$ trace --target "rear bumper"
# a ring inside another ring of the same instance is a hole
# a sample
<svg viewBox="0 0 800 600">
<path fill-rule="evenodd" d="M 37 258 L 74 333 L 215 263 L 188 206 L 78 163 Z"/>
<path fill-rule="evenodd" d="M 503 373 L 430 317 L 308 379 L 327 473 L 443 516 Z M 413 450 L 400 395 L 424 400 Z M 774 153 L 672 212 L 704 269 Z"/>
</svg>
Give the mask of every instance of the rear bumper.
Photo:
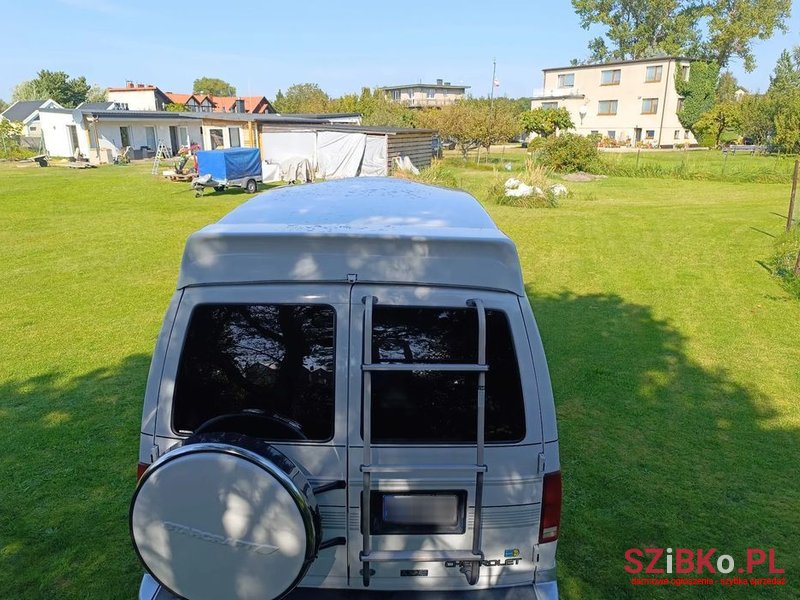
<svg viewBox="0 0 800 600">
<path fill-rule="evenodd" d="M 437 600 L 558 600 L 557 582 L 554 580 L 525 586 L 506 588 L 495 588 L 487 590 L 438 592 L 434 591 L 392 592 L 381 591 L 343 590 L 312 588 L 298 588 L 287 596 L 287 600 Z M 181 600 L 162 588 L 149 574 L 145 574 L 142 580 L 139 593 L 139 600 Z"/>
</svg>

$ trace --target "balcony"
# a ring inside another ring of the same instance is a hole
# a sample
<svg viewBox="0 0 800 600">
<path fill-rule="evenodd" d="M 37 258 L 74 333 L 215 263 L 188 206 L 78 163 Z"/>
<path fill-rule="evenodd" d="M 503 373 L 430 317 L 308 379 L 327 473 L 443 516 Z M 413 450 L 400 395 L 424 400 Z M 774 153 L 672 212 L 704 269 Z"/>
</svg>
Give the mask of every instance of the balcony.
<svg viewBox="0 0 800 600">
<path fill-rule="evenodd" d="M 576 87 L 566 87 L 562 88 L 538 89 L 534 90 L 532 100 L 563 99 L 573 98 L 582 99 L 586 97 L 585 92 Z"/>
<path fill-rule="evenodd" d="M 462 95 L 457 96 L 453 95 L 445 98 L 402 98 L 399 100 L 393 100 L 394 102 L 410 108 L 442 107 L 452 105 L 458 100 L 463 99 Z"/>
</svg>

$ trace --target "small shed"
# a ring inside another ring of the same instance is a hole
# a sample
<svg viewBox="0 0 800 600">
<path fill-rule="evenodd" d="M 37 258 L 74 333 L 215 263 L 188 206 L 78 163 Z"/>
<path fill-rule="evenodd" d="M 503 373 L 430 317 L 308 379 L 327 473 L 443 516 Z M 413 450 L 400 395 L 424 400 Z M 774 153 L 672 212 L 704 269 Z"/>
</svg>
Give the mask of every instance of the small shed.
<svg viewBox="0 0 800 600">
<path fill-rule="evenodd" d="M 260 123 L 262 157 L 268 164 L 277 164 L 296 159 L 307 159 L 319 177 L 327 179 L 360 176 L 384 176 L 389 175 L 394 157 L 407 157 L 418 170 L 430 166 L 432 158 L 432 144 L 434 131 L 422 129 L 326 124 L 296 124 L 276 121 Z"/>
</svg>

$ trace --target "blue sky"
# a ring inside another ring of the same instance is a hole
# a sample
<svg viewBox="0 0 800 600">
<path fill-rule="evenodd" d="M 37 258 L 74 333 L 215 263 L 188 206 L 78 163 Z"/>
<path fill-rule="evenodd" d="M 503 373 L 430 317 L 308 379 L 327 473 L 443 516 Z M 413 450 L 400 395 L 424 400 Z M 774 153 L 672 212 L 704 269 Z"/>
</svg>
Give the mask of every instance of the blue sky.
<svg viewBox="0 0 800 600">
<path fill-rule="evenodd" d="M 200 76 L 220 77 L 234 84 L 240 94 L 272 96 L 293 83 L 316 82 L 332 96 L 359 90 L 361 86 L 389 85 L 441 79 L 470 86 L 473 96 L 488 95 L 494 57 L 497 61 L 498 94 L 513 97 L 528 95 L 541 84 L 541 68 L 567 64 L 571 58 L 586 56 L 586 42 L 595 34 L 582 30 L 568 0 L 507 0 L 497 5 L 409 0 L 398 2 L 332 2 L 272 3 L 193 0 L 186 2 L 138 0 L 47 0 L 37 3 L 34 12 L 27 3 L 5 0 L 2 13 L 6 25 L 0 40 L 0 97 L 9 101 L 14 84 L 33 77 L 38 69 L 63 70 L 105 87 L 123 85 L 126 80 L 155 84 L 165 91 L 190 92 L 193 80 Z M 800 0 L 795 0 L 788 33 L 756 44 L 757 70 L 748 74 L 737 63 L 732 69 L 743 85 L 752 90 L 765 89 L 780 50 L 800 43 Z"/>
</svg>

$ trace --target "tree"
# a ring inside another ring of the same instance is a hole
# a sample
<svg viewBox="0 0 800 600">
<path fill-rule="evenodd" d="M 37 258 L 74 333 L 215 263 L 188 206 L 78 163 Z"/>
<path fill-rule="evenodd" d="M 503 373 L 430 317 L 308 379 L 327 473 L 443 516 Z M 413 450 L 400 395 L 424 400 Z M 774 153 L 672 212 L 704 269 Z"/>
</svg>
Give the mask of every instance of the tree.
<svg viewBox="0 0 800 600">
<path fill-rule="evenodd" d="M 734 130 L 738 130 L 741 124 L 740 107 L 735 101 L 719 102 L 709 111 L 703 114 L 694 125 L 694 130 L 703 135 L 713 136 L 715 142 L 715 146 L 719 147 L 722 135 L 727 131 Z"/>
<path fill-rule="evenodd" d="M 0 113 L 6 110 L 9 106 L 9 104 L 3 100 L 1 98 L 0 101 Z"/>
<path fill-rule="evenodd" d="M 778 109 L 774 117 L 774 124 L 775 128 L 774 141 L 778 145 L 785 151 L 794 153 L 800 151 L 800 92 L 796 92 L 786 95 L 782 98 Z"/>
<path fill-rule="evenodd" d="M 163 110 L 170 112 L 187 112 L 186 105 L 182 103 L 170 103 L 165 106 Z"/>
<path fill-rule="evenodd" d="M 96 84 L 93 84 L 90 88 L 86 95 L 85 102 L 107 102 L 107 90 L 103 88 Z"/>
<path fill-rule="evenodd" d="M 194 80 L 193 85 L 193 93 L 201 93 L 216 96 L 236 96 L 236 88 L 231 84 L 219 78 L 201 77 Z"/>
<path fill-rule="evenodd" d="M 726 67 L 733 58 L 740 58 L 749 72 L 756 67 L 751 45 L 754 39 L 769 39 L 777 29 L 786 31 L 786 21 L 790 15 L 791 0 L 572 0 L 572 4 L 581 21 L 581 25 L 585 30 L 598 25 L 605 28 L 604 35 L 591 41 L 588 46 L 594 61 L 646 58 L 662 54 L 695 56 Z"/>
<path fill-rule="evenodd" d="M 483 99 L 472 100 L 467 101 L 477 103 L 477 109 L 486 115 L 479 132 L 480 145 L 489 152 L 491 145 L 507 142 L 521 131 L 521 127 L 519 119 L 519 113 L 513 101 L 503 98 L 492 101 Z"/>
<path fill-rule="evenodd" d="M 717 85 L 717 100 L 721 102 L 731 102 L 736 100 L 736 93 L 741 88 L 735 76 L 730 71 L 726 71 L 720 74 Z"/>
<path fill-rule="evenodd" d="M 679 70 L 676 74 L 675 81 L 676 91 L 683 99 L 682 107 L 677 114 L 682 126 L 696 134 L 695 125 L 702 115 L 712 109 L 716 101 L 719 72 L 719 66 L 715 63 L 697 61 L 692 63 L 687 82 L 682 77 Z"/>
<path fill-rule="evenodd" d="M 752 51 L 752 40 L 766 40 L 772 37 L 776 30 L 787 31 L 786 21 L 790 16 L 791 0 L 708 0 L 699 3 L 703 7 L 702 16 L 707 23 L 707 37 L 702 49 L 702 55 L 707 59 L 715 62 L 723 67 L 727 67 L 733 57 L 741 59 L 747 72 L 752 72 L 756 66 L 755 58 Z"/>
<path fill-rule="evenodd" d="M 597 24 L 606 28 L 605 36 L 590 40 L 589 47 L 593 61 L 620 60 L 644 58 L 660 53 L 672 55 L 681 54 L 685 49 L 697 47 L 700 37 L 693 24 L 698 17 L 696 9 L 689 9 L 684 0 L 572 0 L 573 7 L 580 18 L 581 25 L 585 30 Z"/>
<path fill-rule="evenodd" d="M 442 137 L 453 140 L 465 160 L 469 151 L 480 146 L 480 136 L 477 124 L 478 119 L 485 119 L 485 115 L 478 115 L 475 105 L 465 100 L 460 100 L 453 104 L 439 109 L 428 109 L 421 112 L 418 118 L 419 127 L 437 130 Z"/>
<path fill-rule="evenodd" d="M 784 50 L 779 57 L 770 79 L 769 93 L 777 97 L 789 93 L 800 90 L 800 46 L 796 46 L 792 51 Z"/>
<path fill-rule="evenodd" d="M 274 106 L 279 113 L 323 113 L 327 111 L 330 101 L 330 97 L 315 83 L 305 83 L 291 85 L 279 101 L 277 94 Z"/>
<path fill-rule="evenodd" d="M 740 129 L 742 136 L 756 144 L 766 144 L 774 134 L 774 127 L 775 107 L 770 96 L 766 95 L 747 95 L 740 101 Z"/>
<path fill-rule="evenodd" d="M 526 133 L 533 132 L 543 137 L 548 137 L 553 134 L 558 130 L 565 130 L 574 128 L 574 124 L 571 118 L 569 111 L 564 107 L 559 107 L 554 109 L 542 108 L 538 108 L 527 111 L 520 116 L 520 120 L 522 127 Z"/>
<path fill-rule="evenodd" d="M 487 99 L 465 99 L 439 109 L 430 109 L 420 112 L 417 118 L 417 126 L 437 130 L 442 137 L 454 140 L 464 159 L 470 150 L 481 147 L 488 148 L 492 144 L 506 141 L 519 132 L 520 128 L 517 114 L 510 101 L 496 100 L 493 104 Z"/>
<path fill-rule="evenodd" d="M 39 70 L 35 79 L 22 82 L 14 88 L 12 99 L 16 101 L 23 100 L 44 100 L 50 98 L 62 105 L 71 108 L 85 101 L 90 88 L 84 77 L 69 78 L 68 74 L 62 71 Z"/>
</svg>

